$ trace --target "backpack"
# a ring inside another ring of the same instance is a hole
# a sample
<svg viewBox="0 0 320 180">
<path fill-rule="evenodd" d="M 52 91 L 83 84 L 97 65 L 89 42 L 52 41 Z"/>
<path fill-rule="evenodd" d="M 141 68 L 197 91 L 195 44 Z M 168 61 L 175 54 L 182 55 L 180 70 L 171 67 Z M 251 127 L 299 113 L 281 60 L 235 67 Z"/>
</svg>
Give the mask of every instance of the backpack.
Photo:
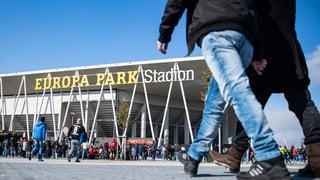
<svg viewBox="0 0 320 180">
<path fill-rule="evenodd" d="M 88 133 L 84 132 L 80 134 L 80 139 L 79 140 L 80 144 L 84 142 L 87 142 L 87 134 Z"/>
</svg>

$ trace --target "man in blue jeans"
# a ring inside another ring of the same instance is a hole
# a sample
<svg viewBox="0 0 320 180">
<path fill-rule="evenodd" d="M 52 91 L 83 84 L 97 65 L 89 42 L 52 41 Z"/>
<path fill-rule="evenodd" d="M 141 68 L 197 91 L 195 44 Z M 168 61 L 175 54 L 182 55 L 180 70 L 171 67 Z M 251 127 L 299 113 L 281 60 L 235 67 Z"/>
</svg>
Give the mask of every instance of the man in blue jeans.
<svg viewBox="0 0 320 180">
<path fill-rule="evenodd" d="M 165 54 L 174 29 L 185 10 L 187 9 L 187 41 L 190 55 L 196 42 L 202 49 L 203 55 L 210 70 L 212 75 L 206 96 L 201 124 L 196 138 L 192 143 L 187 152 L 181 151 L 178 158 L 184 165 L 184 169 L 185 173 L 193 176 L 197 175 L 198 168 L 199 164 L 204 156 L 208 155 L 209 150 L 217 135 L 218 129 L 222 122 L 223 111 L 227 104 L 231 105 L 249 137 L 252 139 L 252 143 L 255 154 L 256 162 L 247 173 L 238 173 L 237 179 L 290 179 L 290 175 L 282 159 L 276 142 L 273 137 L 273 132 L 268 123 L 260 104 L 256 99 L 250 87 L 248 78 L 245 72 L 246 67 L 250 65 L 253 54 L 253 44 L 260 42 L 256 40 L 257 34 L 257 29 L 255 15 L 250 0 L 217 0 L 213 1 L 207 0 L 168 0 L 160 26 L 160 34 L 157 43 L 157 47 L 160 52 Z M 259 56 L 259 50 L 260 49 L 256 49 L 255 56 Z M 255 59 L 262 59 L 259 57 Z"/>
<path fill-rule="evenodd" d="M 153 161 L 155 161 L 156 155 L 157 151 L 156 153 L 157 149 L 157 144 L 155 140 L 154 139 L 151 145 L 151 156 Z"/>
<path fill-rule="evenodd" d="M 34 125 L 33 134 L 33 139 L 34 141 L 33 148 L 30 154 L 29 155 L 29 160 L 31 160 L 32 156 L 37 154 L 38 160 L 39 162 L 43 162 L 42 156 L 44 148 L 44 142 L 46 139 L 46 134 L 47 126 L 45 122 L 45 117 L 41 117 L 38 122 Z"/>
<path fill-rule="evenodd" d="M 296 19 L 296 0 L 258 0 L 256 5 L 263 28 L 264 41 L 264 55 L 268 65 L 260 70 L 255 67 L 260 67 L 259 61 L 253 61 L 253 66 L 248 67 L 247 72 L 251 86 L 256 97 L 264 108 L 268 100 L 273 93 L 279 93 L 283 94 L 288 104 L 288 109 L 296 115 L 305 136 L 304 141 L 308 157 L 308 163 L 305 168 L 298 170 L 298 176 L 315 176 L 320 178 L 320 115 L 308 89 L 310 82 L 307 66 L 303 51 L 297 38 L 297 34 L 295 29 Z M 248 136 L 247 136 L 240 123 L 238 123 L 231 147 L 227 154 L 220 154 L 214 151 L 210 152 L 211 158 L 218 164 L 228 167 L 231 172 L 238 172 L 240 169 L 241 157 L 250 145 Z M 285 118 L 282 123 L 287 123 Z M 288 162 L 288 157 L 284 159 Z"/>
<path fill-rule="evenodd" d="M 71 140 L 71 148 L 67 156 L 68 163 L 69 162 L 71 161 L 71 157 L 76 157 L 75 163 L 76 162 L 80 162 L 79 157 L 80 159 L 80 137 L 82 133 L 85 133 L 85 129 L 82 124 L 81 122 L 81 118 L 77 118 L 77 119 L 76 123 L 71 126 L 68 132 L 68 136 Z"/>
</svg>

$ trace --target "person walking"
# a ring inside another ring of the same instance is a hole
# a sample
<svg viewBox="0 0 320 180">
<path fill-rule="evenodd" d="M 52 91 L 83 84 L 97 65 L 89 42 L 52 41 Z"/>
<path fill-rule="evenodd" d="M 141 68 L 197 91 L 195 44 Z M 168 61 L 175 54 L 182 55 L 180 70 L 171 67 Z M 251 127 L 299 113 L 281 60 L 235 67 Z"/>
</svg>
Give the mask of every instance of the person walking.
<svg viewBox="0 0 320 180">
<path fill-rule="evenodd" d="M 157 47 L 160 52 L 165 54 L 174 28 L 186 9 L 187 11 L 187 34 L 188 54 L 191 53 L 196 43 L 201 47 L 204 58 L 212 74 L 206 95 L 204 110 L 199 130 L 196 138 L 192 143 L 187 151 L 181 151 L 178 155 L 179 160 L 184 166 L 184 172 L 192 176 L 196 176 L 199 164 L 204 156 L 208 155 L 211 146 L 217 136 L 218 130 L 222 122 L 224 109 L 228 104 L 232 106 L 241 123 L 252 141 L 256 161 L 247 172 L 237 174 L 237 179 L 290 179 L 290 174 L 282 159 L 276 142 L 273 137 L 273 132 L 270 127 L 260 104 L 256 99 L 250 87 L 248 78 L 244 69 L 250 65 L 253 54 L 253 45 L 256 41 L 256 23 L 254 11 L 249 0 L 217 0 L 213 1 L 207 0 L 168 0 L 164 12 L 160 26 L 160 34 L 157 43 Z"/>
<path fill-rule="evenodd" d="M 115 160 L 116 158 L 117 144 L 117 140 L 116 139 L 112 139 L 112 140 L 109 145 L 109 149 L 110 155 L 109 153 L 110 159 L 111 160 Z"/>
<path fill-rule="evenodd" d="M 22 138 L 22 152 L 21 153 L 23 158 L 27 158 L 26 153 L 27 144 L 28 142 L 26 138 Z"/>
<path fill-rule="evenodd" d="M 17 156 L 17 142 L 16 138 L 12 136 L 10 139 L 9 143 L 10 149 L 10 157 L 12 157 L 12 158 Z"/>
<path fill-rule="evenodd" d="M 155 140 L 153 140 L 151 146 L 150 144 L 151 148 L 150 147 L 151 151 L 150 150 L 152 160 L 155 161 L 155 159 L 157 155 L 157 144 Z"/>
<path fill-rule="evenodd" d="M 296 0 L 260 0 L 256 2 L 257 10 L 262 21 L 264 38 L 264 54 L 267 64 L 262 67 L 258 61 L 253 61 L 253 65 L 248 68 L 247 73 L 249 77 L 251 86 L 258 100 L 264 108 L 272 93 L 282 93 L 287 101 L 289 106 L 289 110 L 295 114 L 303 130 L 304 136 L 304 144 L 306 144 L 307 152 L 309 158 L 309 162 L 306 167 L 298 171 L 298 176 L 313 176 L 320 177 L 320 115 L 311 97 L 308 87 L 310 83 L 305 57 L 297 37 L 295 29 Z M 236 135 L 233 139 L 232 145 L 227 154 L 220 154 L 216 152 L 210 152 L 211 157 L 215 163 L 228 167 L 230 171 L 235 173 L 240 170 L 240 160 L 242 155 L 250 145 L 248 142 L 249 138 L 245 132 L 240 122 L 238 122 L 236 130 Z"/>
<path fill-rule="evenodd" d="M 68 134 L 69 139 L 70 137 L 71 143 L 71 148 L 69 152 L 68 153 L 67 158 L 68 162 L 71 162 L 71 157 L 75 157 L 76 158 L 75 162 L 80 162 L 79 157 L 80 159 L 80 139 L 81 133 L 85 133 L 85 129 L 82 124 L 81 122 L 81 118 L 77 118 L 76 123 L 72 125 L 69 129 Z"/>
<path fill-rule="evenodd" d="M 84 142 L 81 144 L 82 148 L 82 160 L 87 159 L 88 159 L 88 147 L 89 149 L 88 145 L 89 147 L 88 142 Z"/>
<path fill-rule="evenodd" d="M 3 152 L 2 150 L 2 155 L 3 157 L 7 157 L 8 153 L 9 145 L 8 137 L 5 137 L 5 138 L 2 144 Z"/>
<path fill-rule="evenodd" d="M 37 155 L 37 157 L 39 162 L 43 162 L 42 155 L 43 155 L 44 147 L 44 141 L 46 140 L 47 126 L 45 122 L 45 117 L 40 117 L 40 118 L 36 124 L 34 125 L 33 132 L 33 138 L 34 142 L 33 144 L 33 148 L 30 154 L 29 155 L 29 160 L 31 160 L 32 156 L 33 155 Z"/>
<path fill-rule="evenodd" d="M 30 158 L 29 157 L 31 154 L 32 149 L 33 141 L 32 139 L 28 140 L 27 139 L 26 149 L 25 147 L 26 153 L 26 158 Z"/>
</svg>

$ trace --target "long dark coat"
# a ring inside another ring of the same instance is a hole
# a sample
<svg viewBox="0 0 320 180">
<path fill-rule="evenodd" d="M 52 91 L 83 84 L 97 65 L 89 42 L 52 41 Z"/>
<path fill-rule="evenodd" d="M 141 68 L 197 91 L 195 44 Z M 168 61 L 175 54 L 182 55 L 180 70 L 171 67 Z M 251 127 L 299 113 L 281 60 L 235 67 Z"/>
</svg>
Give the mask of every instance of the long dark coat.
<svg viewBox="0 0 320 180">
<path fill-rule="evenodd" d="M 271 88 L 273 92 L 283 92 L 283 88 L 286 88 L 300 84 L 307 86 L 310 82 L 305 58 L 299 42 L 297 39 L 297 35 L 295 29 L 296 1 L 294 0 L 257 0 L 257 5 L 258 11 L 262 20 L 264 36 L 264 55 L 268 62 L 268 64 L 262 76 L 257 75 L 252 68 L 247 69 L 248 75 L 250 78 L 251 86 L 254 88 Z"/>
</svg>

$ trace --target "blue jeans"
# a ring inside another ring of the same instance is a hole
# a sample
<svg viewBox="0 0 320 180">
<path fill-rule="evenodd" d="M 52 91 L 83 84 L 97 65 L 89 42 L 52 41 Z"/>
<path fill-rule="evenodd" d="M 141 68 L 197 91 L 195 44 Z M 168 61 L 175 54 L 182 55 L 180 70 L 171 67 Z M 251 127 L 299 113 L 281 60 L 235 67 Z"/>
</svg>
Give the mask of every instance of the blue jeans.
<svg viewBox="0 0 320 180">
<path fill-rule="evenodd" d="M 76 157 L 76 160 L 79 160 L 80 153 L 79 152 L 80 148 L 80 144 L 79 140 L 73 139 L 71 141 L 71 148 L 69 153 L 69 157 Z"/>
<path fill-rule="evenodd" d="M 83 149 L 82 152 L 82 160 L 87 159 L 89 159 L 88 154 L 88 147 L 87 149 Z M 107 156 L 106 154 L 105 158 Z"/>
<path fill-rule="evenodd" d="M 15 147 L 10 147 L 10 155 L 11 157 L 15 157 L 16 155 L 16 151 Z"/>
<path fill-rule="evenodd" d="M 270 128 L 261 106 L 255 97 L 250 87 L 248 78 L 245 72 L 246 67 L 250 65 L 253 52 L 253 48 L 251 44 L 244 35 L 238 32 L 230 30 L 213 32 L 204 37 L 202 43 L 202 52 L 208 66 L 212 74 L 206 97 L 201 124 L 196 138 L 191 145 L 188 151 L 189 156 L 196 160 L 201 160 L 203 156 L 206 156 L 210 147 L 217 135 L 218 129 L 222 123 L 223 113 L 226 104 L 231 105 L 249 137 L 251 137 L 256 160 L 263 161 L 280 156 L 277 144 L 273 138 L 273 132 Z"/>
<path fill-rule="evenodd" d="M 4 147 L 2 154 L 3 157 L 7 157 L 8 149 L 7 147 Z"/>
<path fill-rule="evenodd" d="M 31 153 L 32 155 L 36 155 L 37 152 L 38 159 L 42 159 L 43 149 L 44 151 L 44 145 L 43 140 L 36 140 L 35 138 L 34 143 L 34 145 L 32 150 Z"/>
</svg>

